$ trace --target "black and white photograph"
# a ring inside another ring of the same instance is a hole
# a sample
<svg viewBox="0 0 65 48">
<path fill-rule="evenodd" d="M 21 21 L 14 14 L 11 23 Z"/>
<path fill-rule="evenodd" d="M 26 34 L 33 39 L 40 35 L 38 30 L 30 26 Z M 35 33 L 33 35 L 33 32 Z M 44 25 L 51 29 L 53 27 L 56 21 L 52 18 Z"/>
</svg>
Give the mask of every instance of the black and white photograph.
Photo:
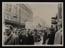
<svg viewBox="0 0 65 48">
<path fill-rule="evenodd" d="M 2 46 L 63 46 L 63 40 L 64 42 L 63 37 L 63 2 L 2 2 Z"/>
</svg>

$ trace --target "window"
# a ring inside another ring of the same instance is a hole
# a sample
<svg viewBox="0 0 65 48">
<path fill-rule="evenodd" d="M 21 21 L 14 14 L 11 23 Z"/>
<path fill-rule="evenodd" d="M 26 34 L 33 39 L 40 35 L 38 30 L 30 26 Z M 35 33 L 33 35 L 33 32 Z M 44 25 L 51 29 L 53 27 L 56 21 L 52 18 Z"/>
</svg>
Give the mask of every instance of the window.
<svg viewBox="0 0 65 48">
<path fill-rule="evenodd" d="M 10 4 L 6 4 L 5 8 L 5 12 L 11 12 L 11 9 L 12 5 Z"/>
</svg>

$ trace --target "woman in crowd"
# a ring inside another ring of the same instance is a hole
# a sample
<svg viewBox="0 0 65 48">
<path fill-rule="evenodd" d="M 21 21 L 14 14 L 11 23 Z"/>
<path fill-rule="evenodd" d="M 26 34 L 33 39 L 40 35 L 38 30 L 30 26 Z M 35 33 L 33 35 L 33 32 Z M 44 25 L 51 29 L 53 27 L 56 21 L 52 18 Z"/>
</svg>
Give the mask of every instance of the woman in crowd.
<svg viewBox="0 0 65 48">
<path fill-rule="evenodd" d="M 19 44 L 24 45 L 28 44 L 27 43 L 27 41 L 26 30 L 24 28 L 20 31 L 22 31 L 19 36 L 19 40 L 20 40 Z"/>
<path fill-rule="evenodd" d="M 34 39 L 32 33 L 32 32 L 29 28 L 28 33 L 28 45 L 34 45 Z"/>
<path fill-rule="evenodd" d="M 50 34 L 48 35 L 49 41 L 48 39 L 48 44 L 54 44 L 55 32 L 54 28 L 52 27 L 50 30 Z"/>
<path fill-rule="evenodd" d="M 43 39 L 43 44 L 45 44 L 47 39 L 47 33 L 46 29 L 42 32 L 44 32 Z"/>
</svg>

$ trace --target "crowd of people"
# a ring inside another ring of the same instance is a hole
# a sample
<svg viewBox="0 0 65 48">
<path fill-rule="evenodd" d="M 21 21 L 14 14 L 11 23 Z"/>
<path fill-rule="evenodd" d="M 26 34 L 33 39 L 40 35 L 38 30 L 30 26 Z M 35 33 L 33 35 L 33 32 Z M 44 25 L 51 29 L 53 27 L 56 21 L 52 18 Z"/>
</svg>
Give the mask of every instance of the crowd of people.
<svg viewBox="0 0 65 48">
<path fill-rule="evenodd" d="M 19 29 L 15 28 L 14 30 L 14 28 L 10 26 L 10 28 L 5 31 L 5 35 L 7 35 L 9 37 L 10 34 L 12 36 L 7 40 L 6 40 L 4 44 L 7 45 L 34 45 L 36 41 L 37 42 L 40 42 L 41 41 L 41 37 L 43 37 L 42 45 L 46 44 L 53 45 L 55 41 L 53 40 L 55 40 L 55 36 L 56 32 L 53 27 L 49 29 L 45 29 L 41 30 L 33 29 L 35 30 L 22 28 Z M 62 42 L 58 43 L 61 44 L 61 43 Z"/>
</svg>

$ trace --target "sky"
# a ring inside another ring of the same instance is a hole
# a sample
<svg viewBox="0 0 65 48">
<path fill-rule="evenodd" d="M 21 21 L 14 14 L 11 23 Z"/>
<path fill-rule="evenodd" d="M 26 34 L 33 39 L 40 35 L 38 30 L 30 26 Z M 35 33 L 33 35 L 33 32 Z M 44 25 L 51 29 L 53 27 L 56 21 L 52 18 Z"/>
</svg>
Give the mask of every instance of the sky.
<svg viewBox="0 0 65 48">
<path fill-rule="evenodd" d="M 36 24 L 40 23 L 41 24 L 44 26 L 44 25 L 50 27 L 51 25 L 51 17 L 56 16 L 58 10 L 57 6 L 58 8 L 58 3 L 33 3 L 28 5 L 30 6 L 33 13 L 33 23 Z"/>
</svg>

